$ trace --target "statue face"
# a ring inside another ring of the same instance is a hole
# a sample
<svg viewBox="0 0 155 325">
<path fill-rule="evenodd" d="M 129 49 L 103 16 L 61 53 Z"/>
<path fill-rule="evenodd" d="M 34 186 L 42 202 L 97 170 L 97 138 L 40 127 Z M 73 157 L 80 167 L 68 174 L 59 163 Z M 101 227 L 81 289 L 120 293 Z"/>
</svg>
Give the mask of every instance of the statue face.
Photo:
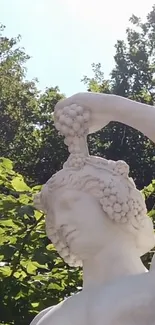
<svg viewBox="0 0 155 325">
<path fill-rule="evenodd" d="M 94 197 L 86 193 L 74 190 L 70 190 L 63 188 L 61 188 L 52 195 L 51 204 L 53 220 L 52 221 L 54 228 L 60 231 L 62 238 L 64 238 L 72 253 L 79 257 L 81 260 L 85 259 L 92 254 L 93 255 L 97 253 L 103 246 L 105 241 L 105 237 L 108 238 L 109 236 L 109 228 L 106 223 L 112 222 L 106 218 L 100 205 Z"/>
</svg>

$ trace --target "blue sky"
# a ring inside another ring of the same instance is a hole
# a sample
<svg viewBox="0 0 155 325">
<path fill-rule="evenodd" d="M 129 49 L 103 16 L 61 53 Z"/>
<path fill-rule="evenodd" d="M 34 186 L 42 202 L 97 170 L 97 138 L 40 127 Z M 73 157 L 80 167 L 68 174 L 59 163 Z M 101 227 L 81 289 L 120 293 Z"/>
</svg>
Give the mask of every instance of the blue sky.
<svg viewBox="0 0 155 325">
<path fill-rule="evenodd" d="M 23 46 L 28 54 L 32 57 L 27 65 L 28 71 L 27 78 L 31 79 L 35 77 L 39 78 L 39 83 L 38 87 L 43 90 L 46 87 L 54 86 L 58 85 L 61 91 L 69 96 L 77 92 L 85 90 L 85 86 L 80 81 L 83 75 L 92 76 L 91 64 L 101 62 L 106 78 L 113 67 L 114 45 L 117 39 L 125 39 L 125 28 L 129 25 L 128 20 L 133 13 L 144 18 L 155 2 L 155 0 L 148 0 L 143 2 L 142 0 L 132 0 L 128 1 L 120 0 L 56 0 L 0 0 L 0 22 L 6 25 L 6 33 L 10 36 L 22 35 L 21 47 Z"/>
</svg>

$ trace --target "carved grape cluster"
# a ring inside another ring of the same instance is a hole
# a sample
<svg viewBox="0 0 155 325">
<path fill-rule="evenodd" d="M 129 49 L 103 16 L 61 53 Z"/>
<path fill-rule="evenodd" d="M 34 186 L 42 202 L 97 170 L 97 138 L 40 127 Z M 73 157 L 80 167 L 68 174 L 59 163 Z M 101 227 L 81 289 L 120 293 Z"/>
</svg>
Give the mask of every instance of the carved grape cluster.
<svg viewBox="0 0 155 325">
<path fill-rule="evenodd" d="M 96 166 L 100 167 L 101 168 L 107 169 L 109 170 L 114 174 L 122 176 L 126 178 L 128 178 L 129 171 L 129 167 L 128 164 L 121 160 L 116 161 L 104 159 L 104 158 L 93 156 L 91 156 L 86 159 L 86 163 Z M 135 187 L 134 183 L 132 181 L 132 186 L 134 185 L 134 187 Z"/>
<path fill-rule="evenodd" d="M 58 131 L 65 137 L 64 143 L 68 146 L 68 149 L 71 154 L 77 154 L 81 152 L 82 152 L 81 143 L 81 142 L 85 140 L 88 133 L 89 124 L 90 118 L 90 113 L 88 109 L 86 110 L 82 107 L 75 104 L 72 104 L 72 105 L 64 107 L 65 108 L 55 110 L 55 126 Z M 77 157 L 71 157 L 70 161 L 68 161 L 66 165 L 70 166 L 71 168 L 71 161 L 73 160 L 73 167 L 78 166 L 80 167 L 84 164 L 81 164 L 80 160 L 81 158 L 79 154 L 78 160 L 79 158 L 79 163 L 77 160 Z M 74 160 L 76 160 L 75 164 Z"/>
<path fill-rule="evenodd" d="M 83 136 L 87 132 L 88 128 L 88 124 L 90 117 L 90 113 L 88 109 L 84 111 L 83 107 L 79 106 L 75 104 L 72 104 L 61 109 L 57 109 L 55 112 L 55 126 L 58 131 L 67 139 L 69 137 Z"/>
<path fill-rule="evenodd" d="M 63 167 L 66 168 L 76 168 L 80 169 L 85 165 L 86 159 L 85 155 L 82 153 L 76 153 L 74 154 L 70 154 L 69 158 L 68 159 L 64 164 Z"/>
<path fill-rule="evenodd" d="M 119 186 L 118 183 L 116 187 L 114 180 L 110 180 L 112 181 L 107 185 L 103 180 L 99 182 L 100 194 L 100 203 L 104 212 L 107 214 L 109 218 L 117 222 L 125 223 L 135 219 L 138 223 L 142 218 L 143 220 L 144 216 L 147 212 L 145 204 L 141 197 L 140 193 L 135 189 L 134 190 L 134 191 L 130 189 L 130 187 L 126 190 L 128 190 L 128 194 L 127 196 L 125 192 L 123 196 L 123 191 L 118 190 L 117 186 Z M 120 183 L 120 187 L 121 189 L 121 185 Z"/>
</svg>

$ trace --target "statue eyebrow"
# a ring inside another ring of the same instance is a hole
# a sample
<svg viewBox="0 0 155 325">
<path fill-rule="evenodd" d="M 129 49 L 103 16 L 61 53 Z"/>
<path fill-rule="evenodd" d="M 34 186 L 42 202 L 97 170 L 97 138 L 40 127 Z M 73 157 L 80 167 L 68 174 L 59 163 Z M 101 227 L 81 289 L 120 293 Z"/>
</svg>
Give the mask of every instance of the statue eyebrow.
<svg viewBox="0 0 155 325">
<path fill-rule="evenodd" d="M 66 193 L 62 193 L 62 195 L 60 197 L 61 200 L 67 201 L 69 200 L 70 202 L 70 200 L 74 201 L 78 201 L 80 198 L 80 194 L 79 190 L 68 189 L 69 193 L 65 192 Z M 76 190 L 76 194 L 75 192 Z"/>
</svg>

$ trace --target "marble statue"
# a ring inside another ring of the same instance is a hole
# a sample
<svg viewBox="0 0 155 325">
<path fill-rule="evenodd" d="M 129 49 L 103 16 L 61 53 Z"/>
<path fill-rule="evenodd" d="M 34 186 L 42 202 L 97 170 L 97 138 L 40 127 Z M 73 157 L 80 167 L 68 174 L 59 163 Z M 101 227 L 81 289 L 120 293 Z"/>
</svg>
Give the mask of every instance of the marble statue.
<svg viewBox="0 0 155 325">
<path fill-rule="evenodd" d="M 55 127 L 63 135 L 70 154 L 62 169 L 50 178 L 42 188 L 41 192 L 35 196 L 35 206 L 46 213 L 46 233 L 53 243 L 61 257 L 71 266 L 83 266 L 83 288 L 81 292 L 70 297 L 56 306 L 45 309 L 34 318 L 30 325 L 155 325 L 155 261 L 148 272 L 139 258 L 155 246 L 155 240 L 152 221 L 147 215 L 144 197 L 136 188 L 133 179 L 129 177 L 129 166 L 123 161 L 113 161 L 89 155 L 87 143 L 87 135 L 101 129 L 111 121 L 118 121 L 126 124 L 138 130 L 155 142 L 155 107 L 139 103 L 113 95 L 90 93 L 79 93 L 69 98 L 61 101 L 56 105 L 54 113 Z"/>
</svg>

